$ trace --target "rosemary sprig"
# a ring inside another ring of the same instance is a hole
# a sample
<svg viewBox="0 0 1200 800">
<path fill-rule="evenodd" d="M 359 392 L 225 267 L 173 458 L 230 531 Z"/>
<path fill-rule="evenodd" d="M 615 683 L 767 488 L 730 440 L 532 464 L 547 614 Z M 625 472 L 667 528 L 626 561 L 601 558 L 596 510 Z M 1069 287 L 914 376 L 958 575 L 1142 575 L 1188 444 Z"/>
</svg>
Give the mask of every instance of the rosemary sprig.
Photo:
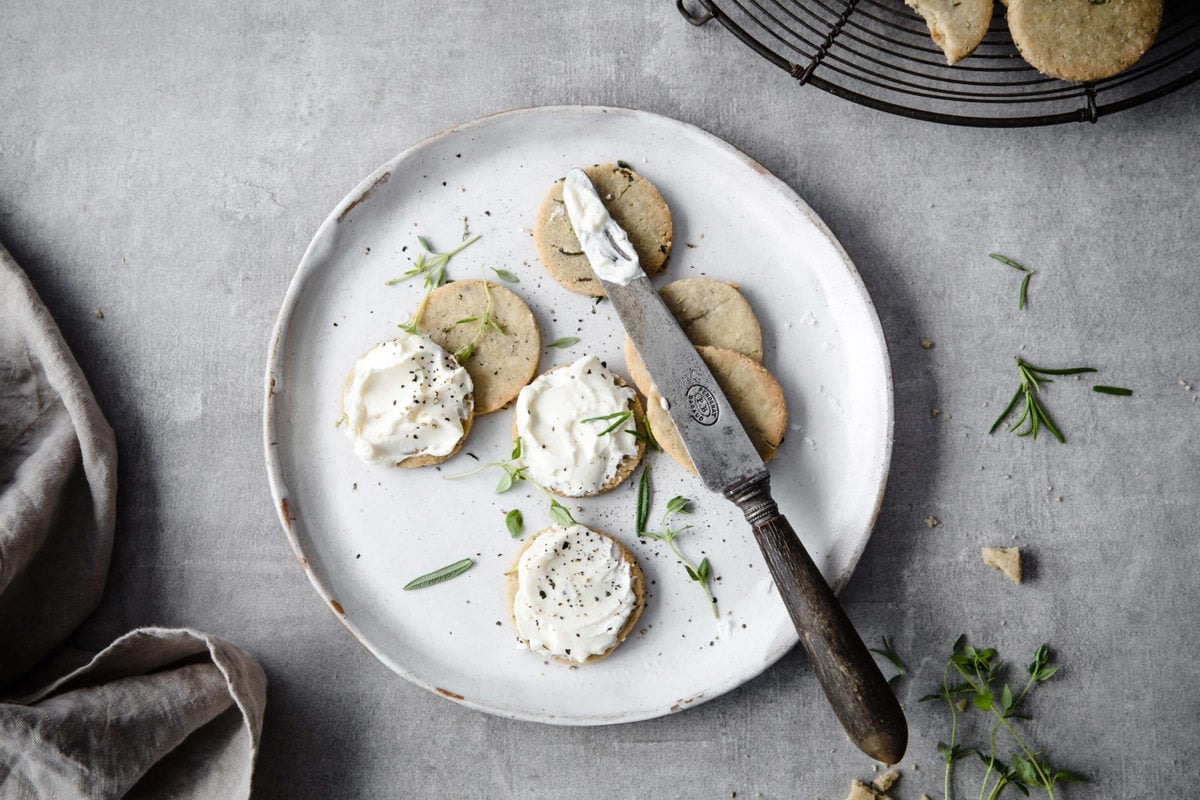
<svg viewBox="0 0 1200 800">
<path fill-rule="evenodd" d="M 1062 376 L 1097 372 L 1094 368 L 1082 367 L 1059 369 L 1048 369 L 1035 366 L 1015 356 L 1020 380 L 1018 388 L 1012 399 L 989 430 L 989 434 L 993 434 L 1019 405 L 1023 405 L 1023 410 L 1017 421 L 1008 428 L 1019 436 L 1031 436 L 1035 439 L 1043 426 L 1062 444 L 1066 440 L 1053 422 L 1038 398 L 1043 385 L 1053 382 L 1048 376 Z M 1018 430 L 1024 424 L 1024 430 Z"/>
<path fill-rule="evenodd" d="M 410 333 L 417 333 L 417 327 L 427 305 L 430 294 L 446 282 L 446 269 L 451 258 L 480 239 L 480 234 L 468 238 L 469 232 L 464 218 L 463 241 L 456 247 L 444 253 L 435 251 L 427 239 L 421 235 L 417 237 L 421 250 L 414 259 L 412 267 L 399 277 L 386 281 L 386 285 L 390 286 L 405 282 L 421 275 L 425 294 L 409 322 L 397 326 Z"/>
<path fill-rule="evenodd" d="M 643 468 L 642 476 L 639 482 L 637 505 L 637 536 L 665 542 L 677 559 L 682 563 L 689 578 L 701 586 L 714 617 L 719 619 L 716 601 L 711 592 L 709 581 L 711 574 L 711 567 L 707 556 L 697 564 L 687 558 L 679 549 L 675 542 L 678 536 L 694 526 L 686 525 L 680 528 L 671 528 L 668 523 L 672 514 L 688 514 L 692 511 L 690 499 L 677 495 L 669 501 L 661 521 L 662 531 L 649 531 L 645 529 L 651 502 L 651 493 L 649 479 L 649 466 Z"/>
<path fill-rule="evenodd" d="M 580 420 L 581 423 L 603 422 L 613 420 L 606 428 L 598 433 L 597 436 L 602 436 L 610 433 L 620 428 L 632 416 L 632 412 L 628 410 L 623 410 L 606 415 L 593 417 Z"/>
<path fill-rule="evenodd" d="M 644 433 L 635 429 L 626 429 L 626 432 L 632 435 L 638 440 L 643 442 L 647 448 L 655 452 L 663 452 L 663 449 L 654 436 L 648 416 L 644 416 L 642 421 L 645 429 Z"/>
<path fill-rule="evenodd" d="M 466 558 L 416 578 L 405 585 L 403 590 L 413 590 L 425 588 L 451 579 L 460 575 L 471 568 L 474 563 L 471 558 Z"/>
<path fill-rule="evenodd" d="M 1003 255 L 995 253 L 990 253 L 989 256 L 997 261 L 1025 274 L 1020 284 L 1019 297 L 1019 310 L 1023 310 L 1027 304 L 1028 287 L 1030 282 L 1031 277 L 1035 274 L 1035 271 Z"/>
</svg>

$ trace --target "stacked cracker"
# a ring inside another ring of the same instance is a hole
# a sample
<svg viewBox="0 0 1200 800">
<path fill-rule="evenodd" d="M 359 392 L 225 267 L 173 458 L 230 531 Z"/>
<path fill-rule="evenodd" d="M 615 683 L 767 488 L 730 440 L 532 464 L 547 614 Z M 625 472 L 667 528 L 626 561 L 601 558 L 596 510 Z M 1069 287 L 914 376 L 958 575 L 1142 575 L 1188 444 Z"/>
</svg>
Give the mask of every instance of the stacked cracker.
<svg viewBox="0 0 1200 800">
<path fill-rule="evenodd" d="M 1132 66 L 1151 46 L 1161 24 L 1164 0 L 1002 0 L 1007 7 L 1006 17 L 1012 39 L 1024 59 L 1044 75 L 1071 81 L 1090 81 L 1110 77 Z M 904 0 L 925 19 L 933 39 L 942 49 L 951 66 L 973 52 L 987 32 L 993 12 L 993 0 Z"/>
</svg>

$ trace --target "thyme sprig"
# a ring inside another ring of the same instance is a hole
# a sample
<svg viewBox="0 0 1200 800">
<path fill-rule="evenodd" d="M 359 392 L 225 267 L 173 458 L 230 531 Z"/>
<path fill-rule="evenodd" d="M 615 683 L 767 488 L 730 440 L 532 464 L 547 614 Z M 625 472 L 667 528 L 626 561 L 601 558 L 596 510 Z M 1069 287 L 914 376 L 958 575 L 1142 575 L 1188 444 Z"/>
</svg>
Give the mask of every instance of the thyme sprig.
<svg viewBox="0 0 1200 800">
<path fill-rule="evenodd" d="M 709 583 L 711 568 L 709 560 L 706 556 L 697 564 L 685 556 L 674 542 L 678 536 L 693 527 L 689 524 L 679 528 L 672 528 L 668 523 L 672 514 L 690 514 L 692 510 L 690 498 L 675 496 L 669 500 L 661 521 L 662 530 L 658 531 L 645 530 L 651 504 L 651 491 L 648 465 L 643 469 L 638 489 L 636 513 L 637 536 L 664 542 L 678 560 L 682 563 L 689 578 L 700 585 L 715 618 L 719 618 L 716 599 L 712 595 Z"/>
<path fill-rule="evenodd" d="M 501 469 L 503 473 L 495 489 L 495 493 L 502 494 L 510 490 L 519 483 L 526 481 L 545 495 L 550 500 L 549 515 L 552 521 L 562 527 L 578 524 L 568 508 L 559 502 L 557 498 L 545 487 L 527 476 L 527 466 L 519 465 L 522 449 L 521 439 L 518 437 L 513 440 L 513 447 L 509 459 L 489 462 L 466 472 L 445 476 L 446 480 L 454 480 L 472 476 L 489 469 L 496 468 Z M 509 528 L 510 535 L 516 538 L 523 523 L 520 512 L 516 511 L 515 520 L 511 511 L 506 518 L 506 524 Z M 517 527 L 517 532 L 513 530 L 514 523 Z"/>
<path fill-rule="evenodd" d="M 420 276 L 425 290 L 424 296 L 410 320 L 397 326 L 410 333 L 417 333 L 417 327 L 428 303 L 430 294 L 446 282 L 446 269 L 452 257 L 479 240 L 480 235 L 470 236 L 464 219 L 463 241 L 456 247 L 446 252 L 435 251 L 428 239 L 423 236 L 416 236 L 421 250 L 413 261 L 412 267 L 399 277 L 386 281 L 387 286 L 399 284 Z"/>
<path fill-rule="evenodd" d="M 1019 293 L 1019 310 L 1025 309 L 1027 302 L 1028 289 L 1031 277 L 1035 274 L 1035 270 L 1029 268 L 1003 255 L 995 253 L 990 253 L 989 257 L 1018 271 L 1022 272 L 1024 276 L 1021 281 Z"/>
<path fill-rule="evenodd" d="M 985 769 L 979 794 L 980 800 L 995 800 L 1008 785 L 1027 797 L 1031 789 L 1042 789 L 1051 800 L 1055 798 L 1054 788 L 1058 783 L 1086 782 L 1087 778 L 1071 771 L 1055 768 L 1040 750 L 1035 750 L 1016 728 L 1015 721 L 1028 718 L 1022 707 L 1032 690 L 1056 674 L 1059 665 L 1052 663 L 1049 647 L 1045 643 L 1036 649 L 1024 686 L 1016 693 L 1003 678 L 1003 662 L 994 648 L 977 648 L 968 644 L 965 636 L 960 636 L 954 645 L 944 670 L 940 692 L 922 697 L 922 701 L 941 699 L 946 702 L 951 714 L 950 742 L 938 742 L 937 748 L 945 763 L 943 792 L 945 800 L 952 800 L 952 773 L 954 764 L 973 753 L 981 760 Z M 974 707 L 990 719 L 987 751 L 958 742 L 960 716 Z M 1000 736 L 1002 730 L 1017 748 L 1005 763 L 998 757 Z"/>
<path fill-rule="evenodd" d="M 483 285 L 486 301 L 484 310 L 481 315 L 467 317 L 456 321 L 455 325 L 474 323 L 476 327 L 473 337 L 454 352 L 454 357 L 459 363 L 463 363 L 471 357 L 480 338 L 490 329 L 494 330 L 502 335 L 507 335 L 506 331 L 496 320 L 493 314 L 493 299 L 490 289 L 490 285 L 484 273 Z"/>
</svg>

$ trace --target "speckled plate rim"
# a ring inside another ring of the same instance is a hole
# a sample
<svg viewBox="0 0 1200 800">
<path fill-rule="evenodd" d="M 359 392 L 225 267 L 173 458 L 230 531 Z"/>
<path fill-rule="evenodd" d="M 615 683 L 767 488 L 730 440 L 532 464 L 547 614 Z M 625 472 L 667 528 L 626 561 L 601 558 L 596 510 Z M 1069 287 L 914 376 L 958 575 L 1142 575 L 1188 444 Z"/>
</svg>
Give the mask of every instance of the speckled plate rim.
<svg viewBox="0 0 1200 800">
<path fill-rule="evenodd" d="M 400 163 L 445 139 L 482 128 L 500 118 L 563 114 L 608 114 L 669 124 L 699 137 L 759 174 L 779 197 L 784 198 L 807 219 L 838 256 L 838 264 L 852 284 L 871 324 L 871 334 L 880 356 L 885 395 L 882 450 L 877 476 L 878 489 L 867 527 L 850 541 L 839 540 L 838 556 L 845 559 L 845 566 L 828 580 L 836 593 L 842 591 L 862 554 L 882 507 L 891 461 L 894 438 L 894 392 L 890 356 L 880 320 L 864 282 L 844 248 L 825 223 L 793 189 L 739 149 L 695 125 L 645 111 L 610 106 L 564 105 L 527 107 L 493 113 L 451 127 L 410 146 L 374 170 L 339 202 L 315 232 L 288 286 L 270 339 L 264 384 L 263 443 L 267 475 L 277 515 L 297 561 L 315 590 L 354 639 L 396 674 L 432 693 L 487 714 L 525 721 L 574 726 L 618 724 L 665 716 L 680 710 L 680 706 L 619 715 L 562 718 L 523 713 L 464 698 L 420 677 L 377 648 L 344 613 L 323 579 L 310 565 L 295 529 L 288 505 L 288 491 L 275 445 L 278 429 L 274 399 L 279 347 L 287 337 L 290 320 L 304 292 L 306 282 L 319 262 L 319 251 L 330 230 L 390 176 Z M 683 707 L 690 708 L 730 692 L 768 669 L 795 646 L 799 638 L 793 635 L 767 654 L 755 674 L 740 674 L 713 685 L 708 692 L 689 700 Z"/>
</svg>

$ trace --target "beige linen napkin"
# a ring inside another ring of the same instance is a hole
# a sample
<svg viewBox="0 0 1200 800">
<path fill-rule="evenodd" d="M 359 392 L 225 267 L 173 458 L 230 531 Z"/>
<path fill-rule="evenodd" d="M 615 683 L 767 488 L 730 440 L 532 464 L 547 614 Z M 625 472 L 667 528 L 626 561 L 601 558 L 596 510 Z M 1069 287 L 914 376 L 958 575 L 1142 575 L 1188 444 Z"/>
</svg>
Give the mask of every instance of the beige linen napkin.
<svg viewBox="0 0 1200 800">
<path fill-rule="evenodd" d="M 46 798 L 176 797 L 212 800 L 248 797 L 265 704 L 266 676 L 253 658 L 227 641 L 191 630 L 140 629 L 123 636 L 81 668 L 23 698 L 5 698 L 38 662 L 62 660 L 56 649 L 98 605 L 107 575 L 115 526 L 116 456 L 114 436 L 58 329 L 23 272 L 0 245 L 0 798 Z"/>
</svg>

